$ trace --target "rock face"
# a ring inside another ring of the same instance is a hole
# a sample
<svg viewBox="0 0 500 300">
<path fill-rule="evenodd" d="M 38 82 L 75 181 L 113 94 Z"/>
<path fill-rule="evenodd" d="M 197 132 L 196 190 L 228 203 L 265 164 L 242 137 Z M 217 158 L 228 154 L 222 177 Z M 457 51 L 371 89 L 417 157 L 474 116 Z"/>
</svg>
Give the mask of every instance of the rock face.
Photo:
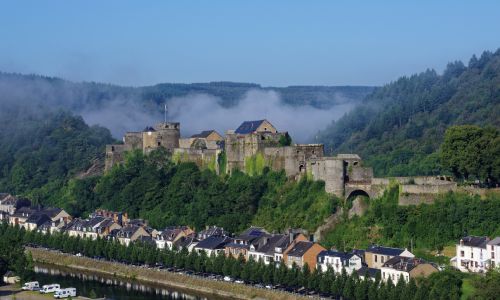
<svg viewBox="0 0 500 300">
<path fill-rule="evenodd" d="M 363 196 L 357 196 L 352 202 L 352 206 L 350 210 L 348 212 L 348 218 L 350 219 L 355 216 L 363 216 L 366 212 L 368 208 L 368 204 Z"/>
</svg>

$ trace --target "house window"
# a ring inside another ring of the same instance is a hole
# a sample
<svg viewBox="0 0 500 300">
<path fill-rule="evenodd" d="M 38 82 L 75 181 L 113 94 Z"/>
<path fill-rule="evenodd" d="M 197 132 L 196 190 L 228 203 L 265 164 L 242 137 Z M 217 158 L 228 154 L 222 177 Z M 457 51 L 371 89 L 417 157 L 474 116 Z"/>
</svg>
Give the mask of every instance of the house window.
<svg viewBox="0 0 500 300">
<path fill-rule="evenodd" d="M 381 263 L 384 263 L 385 259 L 385 257 L 383 256 L 381 256 Z"/>
<path fill-rule="evenodd" d="M 376 254 L 374 257 L 376 263 L 377 261 L 378 263 L 378 258 Z"/>
<path fill-rule="evenodd" d="M 473 258 L 473 251 L 471 251 L 471 258 Z"/>
<path fill-rule="evenodd" d="M 494 259 L 495 259 L 495 252 L 491 252 L 491 258 Z"/>
<path fill-rule="evenodd" d="M 464 257 L 464 251 L 460 251 L 460 256 L 463 257 Z"/>
</svg>

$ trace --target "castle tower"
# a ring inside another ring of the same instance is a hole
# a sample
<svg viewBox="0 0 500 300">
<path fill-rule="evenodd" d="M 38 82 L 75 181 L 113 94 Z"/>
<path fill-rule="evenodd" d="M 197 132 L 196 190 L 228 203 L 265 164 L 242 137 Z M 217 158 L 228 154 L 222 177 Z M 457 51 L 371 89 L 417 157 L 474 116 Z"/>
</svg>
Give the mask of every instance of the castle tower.
<svg viewBox="0 0 500 300">
<path fill-rule="evenodd" d="M 151 127 L 147 127 L 142 133 L 143 146 L 143 150 L 146 154 L 152 150 L 162 147 L 170 151 L 174 151 L 172 150 L 179 147 L 180 131 L 180 123 L 176 122 L 164 122 L 156 124 L 155 128 Z"/>
</svg>

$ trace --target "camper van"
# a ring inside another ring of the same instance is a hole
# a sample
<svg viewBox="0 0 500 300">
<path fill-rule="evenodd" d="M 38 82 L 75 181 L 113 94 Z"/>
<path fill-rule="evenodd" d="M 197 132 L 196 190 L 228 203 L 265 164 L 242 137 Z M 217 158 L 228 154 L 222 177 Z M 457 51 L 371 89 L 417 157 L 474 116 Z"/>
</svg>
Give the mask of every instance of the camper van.
<svg viewBox="0 0 500 300">
<path fill-rule="evenodd" d="M 64 288 L 66 289 L 61 289 L 54 294 L 54 298 L 61 299 L 61 298 L 76 297 L 76 288 Z"/>
<path fill-rule="evenodd" d="M 22 286 L 22 290 L 35 291 L 40 289 L 38 280 L 33 282 L 27 282 Z"/>
<path fill-rule="evenodd" d="M 60 285 L 58 284 L 51 284 L 47 285 L 43 285 L 41 289 L 40 288 L 40 293 L 46 294 L 48 293 L 52 293 L 56 292 L 60 290 Z"/>
</svg>

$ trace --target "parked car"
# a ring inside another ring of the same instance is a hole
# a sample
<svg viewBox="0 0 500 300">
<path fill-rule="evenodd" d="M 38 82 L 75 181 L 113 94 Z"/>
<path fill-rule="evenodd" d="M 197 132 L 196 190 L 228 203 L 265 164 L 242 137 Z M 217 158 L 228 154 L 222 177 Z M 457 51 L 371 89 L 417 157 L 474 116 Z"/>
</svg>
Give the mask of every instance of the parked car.
<svg viewBox="0 0 500 300">
<path fill-rule="evenodd" d="M 222 279 L 227 282 L 231 282 L 234 280 L 231 278 L 232 277 L 226 276 Z"/>
</svg>

